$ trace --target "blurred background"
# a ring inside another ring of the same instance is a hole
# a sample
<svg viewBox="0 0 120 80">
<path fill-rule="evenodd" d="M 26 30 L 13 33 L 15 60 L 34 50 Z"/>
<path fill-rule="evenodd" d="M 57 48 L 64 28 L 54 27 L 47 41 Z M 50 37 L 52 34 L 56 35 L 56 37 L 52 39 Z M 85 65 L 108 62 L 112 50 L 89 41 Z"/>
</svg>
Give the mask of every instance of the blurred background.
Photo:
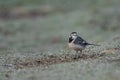
<svg viewBox="0 0 120 80">
<path fill-rule="evenodd" d="M 78 32 L 81 37 L 90 43 L 101 44 L 103 48 L 108 49 L 112 47 L 118 46 L 120 47 L 118 41 L 120 41 L 120 0 L 0 0 L 0 59 L 0 63 L 3 64 L 11 63 L 16 59 L 24 59 L 29 58 L 29 57 L 33 59 L 37 57 L 41 57 L 41 55 L 62 54 L 71 54 L 72 50 L 68 49 L 67 45 L 68 41 L 69 34 L 74 31 Z M 91 51 L 94 52 L 99 48 L 95 48 L 95 49 Z M 113 78 L 108 78 L 105 80 L 109 80 Z M 103 70 L 104 72 L 104 69 L 100 69 Z M 111 69 L 115 67 L 110 68 Z M 91 80 L 93 80 L 92 77 Z"/>
<path fill-rule="evenodd" d="M 69 34 L 74 31 L 78 32 L 80 36 L 87 40 L 88 41 L 94 43 L 101 43 L 109 40 L 115 37 L 119 37 L 120 33 L 120 1 L 118 0 L 4 0 L 0 0 L 0 50 L 3 51 L 9 50 L 16 51 L 21 53 L 23 50 L 24 55 L 24 51 L 29 53 L 33 52 L 34 53 L 41 51 L 41 50 L 46 51 L 49 49 L 53 51 L 51 52 L 57 53 L 52 50 L 58 51 L 67 47 L 67 43 Z M 53 46 L 54 42 L 56 44 Z"/>
</svg>

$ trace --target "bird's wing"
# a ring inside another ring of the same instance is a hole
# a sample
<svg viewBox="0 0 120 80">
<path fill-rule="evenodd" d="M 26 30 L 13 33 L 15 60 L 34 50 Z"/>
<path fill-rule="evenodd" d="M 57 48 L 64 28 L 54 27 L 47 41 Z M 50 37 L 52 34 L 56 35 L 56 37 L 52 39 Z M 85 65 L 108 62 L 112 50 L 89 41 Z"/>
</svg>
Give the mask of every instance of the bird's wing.
<svg viewBox="0 0 120 80">
<path fill-rule="evenodd" d="M 88 42 L 86 41 L 80 37 L 78 36 L 75 40 L 74 42 L 75 44 L 84 45 Z"/>
<path fill-rule="evenodd" d="M 79 36 L 75 39 L 74 44 L 76 44 L 84 46 L 89 45 L 99 46 L 101 45 L 93 44 L 89 43 L 80 37 Z"/>
</svg>

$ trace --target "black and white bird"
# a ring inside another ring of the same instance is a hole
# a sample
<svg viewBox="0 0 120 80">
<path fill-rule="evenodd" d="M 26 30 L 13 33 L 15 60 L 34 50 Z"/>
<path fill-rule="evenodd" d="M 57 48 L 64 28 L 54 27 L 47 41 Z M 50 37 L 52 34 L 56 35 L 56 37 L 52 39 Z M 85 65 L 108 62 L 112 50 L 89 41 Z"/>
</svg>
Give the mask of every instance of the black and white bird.
<svg viewBox="0 0 120 80">
<path fill-rule="evenodd" d="M 83 39 L 79 36 L 78 36 L 77 32 L 73 32 L 70 34 L 69 41 L 69 45 L 68 43 L 69 47 L 70 48 L 76 51 L 77 54 L 80 50 L 80 53 L 82 53 L 82 49 L 83 51 L 86 47 L 86 46 L 90 45 L 99 46 L 99 45 L 89 43 Z"/>
</svg>

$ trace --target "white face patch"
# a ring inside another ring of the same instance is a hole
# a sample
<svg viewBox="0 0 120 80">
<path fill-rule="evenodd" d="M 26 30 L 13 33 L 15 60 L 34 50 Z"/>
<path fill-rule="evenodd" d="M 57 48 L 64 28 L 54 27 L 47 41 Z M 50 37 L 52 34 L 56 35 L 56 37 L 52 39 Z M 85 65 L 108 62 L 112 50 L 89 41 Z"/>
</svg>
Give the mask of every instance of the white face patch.
<svg viewBox="0 0 120 80">
<path fill-rule="evenodd" d="M 72 36 L 77 36 L 77 34 L 75 33 L 73 34 L 70 35 Z"/>
<path fill-rule="evenodd" d="M 72 36 L 73 39 L 76 39 L 78 37 L 76 36 Z"/>
<path fill-rule="evenodd" d="M 77 34 L 71 34 L 71 36 L 73 39 L 77 38 Z"/>
<path fill-rule="evenodd" d="M 76 36 L 78 35 L 74 33 L 74 34 L 71 35 Z"/>
</svg>

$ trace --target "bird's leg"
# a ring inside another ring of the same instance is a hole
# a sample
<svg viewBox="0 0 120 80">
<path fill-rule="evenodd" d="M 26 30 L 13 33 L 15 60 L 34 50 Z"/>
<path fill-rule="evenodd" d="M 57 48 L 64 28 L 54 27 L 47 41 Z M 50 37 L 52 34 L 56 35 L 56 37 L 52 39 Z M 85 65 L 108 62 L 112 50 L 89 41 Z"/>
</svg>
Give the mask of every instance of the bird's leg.
<svg viewBox="0 0 120 80">
<path fill-rule="evenodd" d="M 82 50 L 80 50 L 80 54 L 82 54 Z"/>
<path fill-rule="evenodd" d="M 78 50 L 76 50 L 76 54 L 78 54 Z"/>
<path fill-rule="evenodd" d="M 82 50 L 80 50 L 80 52 L 79 55 L 80 53 L 79 57 L 82 57 Z"/>
<path fill-rule="evenodd" d="M 80 58 L 81 50 L 79 53 L 79 50 L 76 50 L 76 54 L 75 57 L 76 59 Z"/>
</svg>

